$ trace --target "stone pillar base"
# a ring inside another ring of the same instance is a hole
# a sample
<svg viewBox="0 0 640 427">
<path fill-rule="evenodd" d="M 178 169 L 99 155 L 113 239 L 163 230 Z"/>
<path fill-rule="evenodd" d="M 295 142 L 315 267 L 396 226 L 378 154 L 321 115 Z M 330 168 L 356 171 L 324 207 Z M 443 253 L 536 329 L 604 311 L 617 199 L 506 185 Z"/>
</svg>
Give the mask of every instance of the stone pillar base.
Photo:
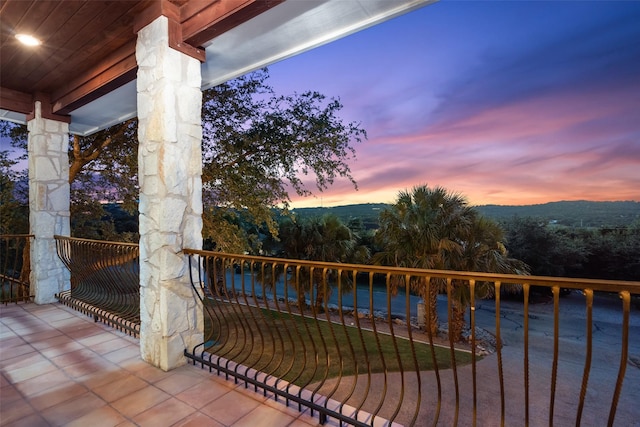
<svg viewBox="0 0 640 427">
<path fill-rule="evenodd" d="M 55 302 L 55 294 L 70 288 L 70 273 L 57 256 L 54 235 L 70 236 L 70 210 L 69 160 L 68 155 L 69 132 L 67 123 L 41 118 L 41 104 L 38 100 L 35 105 L 35 117 L 28 122 L 29 193 L 30 231 L 35 237 L 30 249 L 31 263 L 31 271 L 30 280 L 34 301 L 38 304 Z"/>
</svg>

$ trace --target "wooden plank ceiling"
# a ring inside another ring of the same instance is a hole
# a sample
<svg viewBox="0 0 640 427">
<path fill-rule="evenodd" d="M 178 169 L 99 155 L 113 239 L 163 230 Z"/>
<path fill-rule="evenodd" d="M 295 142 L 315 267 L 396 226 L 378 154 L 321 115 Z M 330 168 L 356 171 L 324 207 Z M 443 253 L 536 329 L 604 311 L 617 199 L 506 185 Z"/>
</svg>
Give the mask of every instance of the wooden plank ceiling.
<svg viewBox="0 0 640 427">
<path fill-rule="evenodd" d="M 162 14 L 170 19 L 171 46 L 204 61 L 203 44 L 280 3 L 285 0 L 117 0 L 113 1 L 75 0 L 3 0 L 0 6 L 0 109 L 29 115 L 33 113 L 34 100 L 43 101 L 43 116 L 67 121 L 70 112 L 135 79 L 137 69 L 135 58 L 136 31 Z M 19 33 L 28 33 L 40 39 L 43 45 L 33 47 L 23 46 L 14 36 Z"/>
</svg>

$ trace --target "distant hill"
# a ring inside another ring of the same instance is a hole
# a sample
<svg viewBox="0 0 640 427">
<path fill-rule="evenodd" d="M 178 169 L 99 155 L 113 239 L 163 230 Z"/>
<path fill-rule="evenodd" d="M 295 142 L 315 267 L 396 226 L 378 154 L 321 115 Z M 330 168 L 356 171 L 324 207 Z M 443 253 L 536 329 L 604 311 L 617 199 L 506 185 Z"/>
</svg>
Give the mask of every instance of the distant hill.
<svg viewBox="0 0 640 427">
<path fill-rule="evenodd" d="M 540 218 L 561 225 L 576 227 L 621 227 L 629 225 L 636 220 L 640 219 L 640 202 L 628 201 L 604 202 L 582 201 L 561 201 L 542 204 L 521 206 L 484 205 L 476 208 L 485 216 L 500 220 L 508 219 L 515 216 Z"/>
<path fill-rule="evenodd" d="M 484 215 L 499 221 L 511 219 L 515 216 L 522 217 L 533 217 L 556 224 L 573 227 L 624 227 L 640 219 L 640 202 L 630 201 L 603 202 L 581 201 L 560 201 L 534 205 L 517 206 L 489 205 L 476 206 L 477 210 Z M 329 207 L 299 208 L 292 211 L 302 217 L 321 216 L 327 214 L 334 214 L 344 222 L 348 222 L 352 219 L 358 218 L 362 220 L 365 227 L 370 229 L 378 227 L 378 213 L 390 205 L 379 203 L 371 203 Z"/>
<path fill-rule="evenodd" d="M 323 216 L 329 214 L 335 215 L 345 223 L 347 223 L 353 219 L 359 219 L 363 222 L 363 226 L 368 229 L 378 229 L 378 217 L 381 210 L 386 208 L 390 205 L 382 203 L 370 203 L 368 204 L 359 204 L 331 207 L 322 207 L 300 208 L 292 210 L 293 213 L 301 217 L 310 217 Z"/>
</svg>

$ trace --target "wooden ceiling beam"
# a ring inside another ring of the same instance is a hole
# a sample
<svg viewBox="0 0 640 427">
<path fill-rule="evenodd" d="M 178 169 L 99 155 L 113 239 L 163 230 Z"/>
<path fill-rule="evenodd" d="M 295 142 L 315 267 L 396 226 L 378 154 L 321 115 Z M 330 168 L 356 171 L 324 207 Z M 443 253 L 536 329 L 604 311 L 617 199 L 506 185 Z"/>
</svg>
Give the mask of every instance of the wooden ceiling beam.
<svg viewBox="0 0 640 427">
<path fill-rule="evenodd" d="M 137 16 L 134 25 L 134 31 L 136 33 L 159 17 L 164 16 L 168 19 L 169 25 L 168 31 L 169 39 L 168 43 L 170 47 L 185 54 L 195 58 L 202 62 L 205 62 L 205 54 L 204 50 L 185 42 L 183 36 L 183 31 L 180 19 L 180 7 L 167 0 L 161 0 L 155 2 L 142 13 Z"/>
<path fill-rule="evenodd" d="M 34 95 L 34 99 L 32 105 L 32 112 L 26 116 L 26 120 L 29 121 L 35 118 L 35 102 L 40 101 L 41 105 L 41 117 L 47 119 L 58 121 L 66 123 L 71 123 L 71 118 L 69 115 L 57 114 L 53 112 L 51 100 L 50 96 L 46 93 L 36 92 Z"/>
<path fill-rule="evenodd" d="M 30 114 L 33 109 L 33 99 L 31 94 L 26 93 L 4 87 L 0 87 L 0 109 L 3 109 L 24 114 Z"/>
<path fill-rule="evenodd" d="M 285 1 L 286 0 L 226 0 L 213 2 L 208 4 L 195 1 L 188 2 L 182 6 L 180 10 L 182 26 L 182 34 L 186 42 L 193 46 L 201 46 L 208 41 Z"/>
<path fill-rule="evenodd" d="M 49 94 L 37 92 L 33 95 L 6 88 L 0 88 L 0 108 L 19 113 L 25 114 L 27 122 L 35 117 L 35 105 L 36 101 L 41 101 L 41 117 L 66 123 L 70 123 L 72 117 L 65 115 L 57 114 L 53 112 Z"/>
<path fill-rule="evenodd" d="M 80 75 L 52 94 L 53 106 L 53 112 L 59 114 L 66 114 L 135 79 L 137 71 L 137 64 L 135 56 L 135 40 L 119 48 L 94 66 L 88 71 Z"/>
<path fill-rule="evenodd" d="M 133 28 L 134 33 L 137 33 L 156 19 L 161 16 L 165 16 L 170 20 L 179 21 L 180 17 L 180 12 L 179 7 L 167 0 L 159 0 L 154 2 L 135 17 Z"/>
</svg>

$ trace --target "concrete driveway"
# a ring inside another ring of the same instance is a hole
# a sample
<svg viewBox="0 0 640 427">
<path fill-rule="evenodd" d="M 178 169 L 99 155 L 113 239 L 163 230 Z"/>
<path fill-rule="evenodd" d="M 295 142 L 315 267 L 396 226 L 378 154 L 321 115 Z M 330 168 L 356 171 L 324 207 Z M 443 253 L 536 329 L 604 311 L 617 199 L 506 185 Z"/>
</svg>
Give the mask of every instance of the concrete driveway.
<svg viewBox="0 0 640 427">
<path fill-rule="evenodd" d="M 529 322 L 529 426 L 575 426 L 586 356 L 586 314 L 584 298 L 581 293 L 576 292 L 560 299 L 559 353 L 552 419 L 550 410 L 553 355 L 553 304 L 550 299 L 530 305 Z M 501 305 L 501 332 L 504 345 L 500 357 L 497 352 L 487 356 L 477 363 L 476 385 L 477 393 L 476 426 L 500 426 L 502 417 L 499 372 L 499 361 L 501 357 L 504 382 L 505 426 L 525 426 L 524 327 L 523 305 L 520 301 L 503 301 Z M 581 420 L 581 426 L 607 426 L 621 357 L 622 316 L 621 301 L 616 295 L 597 295 L 594 301 L 593 318 L 593 344 L 591 368 Z M 403 396 L 404 405 L 393 421 L 411 426 L 416 405 L 420 407 L 415 426 L 432 426 L 438 407 L 437 379 L 435 372 L 422 372 L 419 385 L 417 376 L 408 373 L 403 380 L 399 373 L 384 374 L 374 374 L 369 384 L 365 376 L 358 376 L 353 396 L 348 403 L 357 406 L 364 395 L 369 393 L 362 409 L 372 412 L 381 401 L 380 417 L 390 418 L 394 412 L 398 396 Z M 636 309 L 631 312 L 629 335 L 629 359 L 615 418 L 615 426 L 640 426 L 640 312 Z M 455 425 L 468 426 L 473 424 L 473 386 L 472 365 L 457 368 L 459 396 L 457 416 L 454 377 L 451 370 L 439 371 L 442 397 L 437 426 Z M 495 301 L 484 300 L 477 304 L 476 325 L 495 334 Z M 333 398 L 340 399 L 341 390 L 350 388 L 352 382 L 344 378 Z M 441 321 L 446 319 L 446 301 L 442 300 L 439 309 Z M 332 390 L 335 383 L 330 380 L 323 386 L 323 391 Z M 421 394 L 418 400 L 418 388 Z"/>
</svg>

